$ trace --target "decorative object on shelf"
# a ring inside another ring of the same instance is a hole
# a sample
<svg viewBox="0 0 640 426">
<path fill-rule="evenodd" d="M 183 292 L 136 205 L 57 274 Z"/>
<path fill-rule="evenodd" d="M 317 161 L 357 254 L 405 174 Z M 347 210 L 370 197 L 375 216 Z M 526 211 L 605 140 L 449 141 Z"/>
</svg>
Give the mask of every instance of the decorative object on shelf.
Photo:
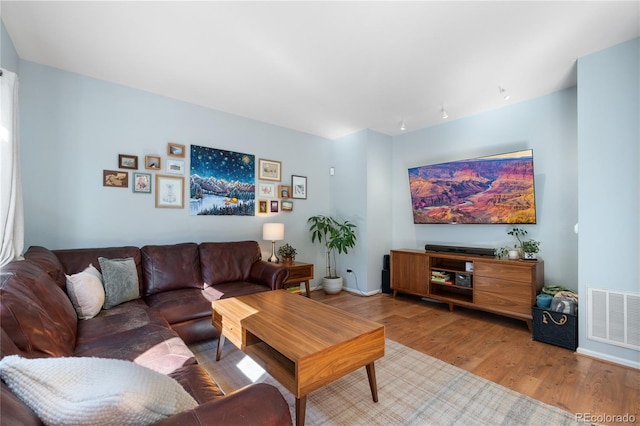
<svg viewBox="0 0 640 426">
<path fill-rule="evenodd" d="M 145 169 L 158 170 L 162 169 L 161 168 L 161 157 L 159 156 L 146 155 L 145 158 Z"/>
<path fill-rule="evenodd" d="M 292 263 L 295 259 L 296 253 L 297 255 L 297 250 L 289 244 L 287 243 L 278 248 L 278 255 L 282 257 L 283 261 L 283 263 L 288 264 Z"/>
<path fill-rule="evenodd" d="M 522 249 L 522 238 L 527 235 L 527 231 L 517 227 L 515 227 L 508 231 L 507 234 L 516 238 L 517 242 L 512 248 L 518 251 L 518 256 L 513 258 L 514 254 L 510 252 L 509 255 L 509 259 L 516 259 L 520 257 L 520 253 Z"/>
<path fill-rule="evenodd" d="M 292 179 L 291 186 L 292 190 L 291 197 L 295 199 L 307 199 L 307 177 L 303 176 L 292 175 Z"/>
<path fill-rule="evenodd" d="M 348 254 L 348 249 L 355 247 L 356 240 L 357 238 L 355 232 L 356 225 L 348 221 L 340 222 L 331 216 L 317 215 L 309 218 L 307 222 L 310 223 L 309 231 L 311 232 L 312 243 L 317 242 L 325 246 L 326 260 L 326 274 L 323 280 L 323 287 L 327 293 L 332 294 L 340 292 L 342 288 L 342 278 L 337 275 L 335 268 L 335 252 Z M 332 269 L 331 256 L 333 252 L 334 264 Z"/>
<path fill-rule="evenodd" d="M 139 173 L 135 172 L 133 175 L 133 192 L 138 193 L 151 193 L 151 173 Z"/>
<path fill-rule="evenodd" d="M 274 263 L 278 263 L 279 261 L 275 251 L 275 242 L 280 241 L 284 239 L 284 223 L 264 223 L 263 226 L 263 240 L 270 240 L 272 244 L 272 250 L 271 255 L 268 259 L 268 261 Z"/>
<path fill-rule="evenodd" d="M 182 177 L 162 175 L 156 174 L 156 208 L 184 208 L 184 178 Z"/>
<path fill-rule="evenodd" d="M 128 188 L 128 172 L 115 171 L 109 170 L 103 170 L 103 186 L 109 187 L 113 187 Z"/>
<path fill-rule="evenodd" d="M 537 254 L 539 251 L 539 247 L 541 242 L 534 240 L 527 240 L 522 243 L 522 249 L 524 253 L 524 260 L 537 260 Z"/>
<path fill-rule="evenodd" d="M 177 157 L 181 157 L 184 158 L 185 156 L 185 145 L 178 144 L 174 143 L 168 143 L 168 152 L 167 152 L 169 156 Z"/>
<path fill-rule="evenodd" d="M 118 167 L 120 168 L 137 170 L 138 168 L 138 156 L 119 154 L 118 159 Z"/>
<path fill-rule="evenodd" d="M 265 159 L 258 159 L 258 179 L 263 180 L 275 181 L 280 182 L 281 180 L 281 170 L 282 166 L 280 161 L 269 160 Z"/>
</svg>

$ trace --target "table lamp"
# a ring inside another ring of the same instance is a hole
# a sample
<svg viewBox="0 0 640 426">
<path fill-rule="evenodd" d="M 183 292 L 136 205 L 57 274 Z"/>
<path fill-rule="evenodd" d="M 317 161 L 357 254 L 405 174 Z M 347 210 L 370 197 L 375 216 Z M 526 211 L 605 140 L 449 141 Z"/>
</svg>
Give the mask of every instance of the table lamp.
<svg viewBox="0 0 640 426">
<path fill-rule="evenodd" d="M 263 223 L 263 240 L 271 240 L 272 244 L 272 250 L 271 255 L 268 259 L 268 261 L 274 263 L 278 263 L 279 260 L 275 253 L 275 241 L 279 241 L 284 239 L 284 223 Z"/>
</svg>

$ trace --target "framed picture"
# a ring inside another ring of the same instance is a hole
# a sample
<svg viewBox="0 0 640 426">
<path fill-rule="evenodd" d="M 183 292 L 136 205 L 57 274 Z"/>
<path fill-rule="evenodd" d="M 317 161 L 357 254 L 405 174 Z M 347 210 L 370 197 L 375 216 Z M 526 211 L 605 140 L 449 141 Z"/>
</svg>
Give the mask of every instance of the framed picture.
<svg viewBox="0 0 640 426">
<path fill-rule="evenodd" d="M 109 187 L 113 187 L 128 188 L 128 172 L 117 171 L 107 170 L 103 170 L 103 186 Z"/>
<path fill-rule="evenodd" d="M 145 169 L 158 170 L 162 169 L 161 168 L 161 158 L 160 156 L 156 156 L 146 155 L 145 158 Z"/>
<path fill-rule="evenodd" d="M 185 162 L 183 160 L 179 160 L 167 159 L 166 164 L 166 171 L 167 173 L 183 175 L 184 173 Z"/>
<path fill-rule="evenodd" d="M 291 197 L 295 199 L 307 199 L 307 177 L 303 176 L 292 175 L 292 179 L 291 186 L 292 190 Z"/>
<path fill-rule="evenodd" d="M 293 202 L 291 201 L 284 201 L 284 199 L 281 203 L 282 212 L 283 211 L 289 212 L 293 210 Z"/>
<path fill-rule="evenodd" d="M 259 196 L 263 197 L 272 198 L 276 197 L 276 188 L 275 184 L 269 183 L 264 183 L 260 182 L 258 186 L 258 190 Z"/>
<path fill-rule="evenodd" d="M 134 193 L 151 193 L 151 173 L 139 173 L 135 172 L 133 175 L 133 182 L 132 187 Z"/>
<path fill-rule="evenodd" d="M 184 178 L 181 177 L 162 175 L 156 174 L 156 208 L 184 208 Z"/>
<path fill-rule="evenodd" d="M 258 212 L 262 214 L 264 214 L 268 213 L 268 211 L 267 200 L 259 200 L 258 205 L 259 205 L 259 209 Z"/>
<path fill-rule="evenodd" d="M 278 193 L 279 197 L 285 199 L 290 198 L 291 191 L 291 187 L 287 185 L 279 185 L 278 188 Z"/>
<path fill-rule="evenodd" d="M 281 180 L 281 162 L 272 160 L 259 159 L 258 166 L 259 173 L 258 174 L 258 179 L 263 180 L 275 181 L 280 182 Z"/>
<path fill-rule="evenodd" d="M 278 200 L 272 200 L 270 203 L 270 211 L 273 213 L 277 213 L 279 210 L 279 204 Z"/>
<path fill-rule="evenodd" d="M 120 168 L 137 170 L 138 168 L 138 156 L 119 154 L 118 159 L 118 167 Z"/>
<path fill-rule="evenodd" d="M 167 152 L 169 156 L 177 157 L 181 157 L 184 158 L 185 156 L 185 145 L 178 144 L 174 143 L 168 143 L 168 152 Z"/>
</svg>

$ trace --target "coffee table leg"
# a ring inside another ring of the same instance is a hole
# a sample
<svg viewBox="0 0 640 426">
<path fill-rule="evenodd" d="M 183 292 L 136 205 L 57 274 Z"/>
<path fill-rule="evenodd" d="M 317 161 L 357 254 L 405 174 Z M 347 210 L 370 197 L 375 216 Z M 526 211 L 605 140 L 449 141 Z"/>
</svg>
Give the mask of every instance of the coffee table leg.
<svg viewBox="0 0 640 426">
<path fill-rule="evenodd" d="M 375 367 L 373 362 L 371 363 L 366 365 L 366 368 L 369 382 L 371 390 L 372 396 L 374 402 L 378 402 L 378 395 L 376 378 L 375 373 Z"/>
<path fill-rule="evenodd" d="M 221 357 L 222 350 L 225 340 L 225 338 L 223 334 L 221 332 L 218 341 L 218 343 L 216 353 L 216 361 L 219 361 Z"/>
<path fill-rule="evenodd" d="M 296 398 L 295 406 L 296 410 L 296 426 L 304 426 L 305 422 L 306 410 L 306 404 L 307 396 L 305 395 L 300 398 Z"/>
</svg>

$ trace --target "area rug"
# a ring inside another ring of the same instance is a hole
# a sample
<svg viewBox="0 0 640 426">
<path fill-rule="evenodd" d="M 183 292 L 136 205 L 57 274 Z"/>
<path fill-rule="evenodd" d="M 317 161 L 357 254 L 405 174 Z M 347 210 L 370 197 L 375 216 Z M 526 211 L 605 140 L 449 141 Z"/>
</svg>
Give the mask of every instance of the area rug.
<svg viewBox="0 0 640 426">
<path fill-rule="evenodd" d="M 373 403 L 365 367 L 311 393 L 307 398 L 306 425 L 528 425 L 585 425 L 577 422 L 572 414 L 501 386 L 432 357 L 387 339 L 385 357 L 375 363 L 379 397 L 379 403 Z M 295 416 L 295 397 L 227 340 L 220 362 L 215 362 L 216 340 L 190 346 L 198 360 L 209 372 L 226 394 L 256 381 L 277 386 L 289 404 L 293 420 Z"/>
</svg>

